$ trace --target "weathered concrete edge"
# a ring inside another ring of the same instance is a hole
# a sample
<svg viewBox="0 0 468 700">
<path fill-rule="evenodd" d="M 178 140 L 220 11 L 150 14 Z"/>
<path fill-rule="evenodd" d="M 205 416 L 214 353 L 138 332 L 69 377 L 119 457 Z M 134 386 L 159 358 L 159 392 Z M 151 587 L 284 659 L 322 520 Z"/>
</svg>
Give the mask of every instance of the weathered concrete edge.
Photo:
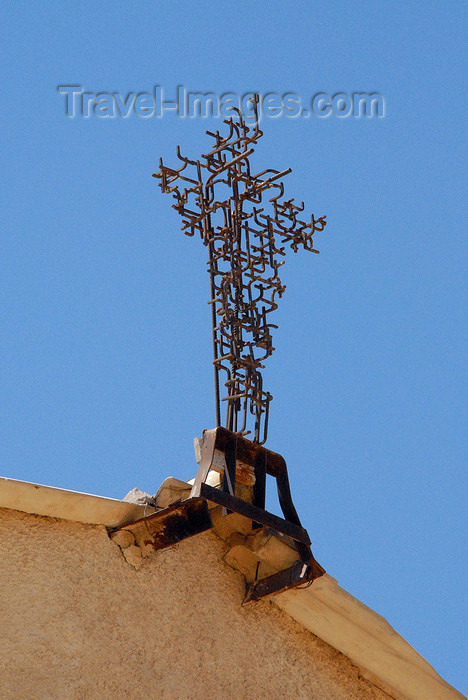
<svg viewBox="0 0 468 700">
<path fill-rule="evenodd" d="M 370 672 L 369 680 L 378 685 L 379 678 L 382 682 L 382 689 L 404 700 L 453 700 L 465 697 L 442 679 L 428 662 L 401 636 L 391 626 L 386 619 L 355 598 L 337 584 L 331 576 L 325 574 L 313 582 L 309 588 L 288 590 L 272 597 L 274 603 L 304 627 L 342 653 L 358 666 Z"/>
<path fill-rule="evenodd" d="M 17 510 L 32 514 L 80 522 L 89 524 L 104 525 L 110 528 L 114 528 L 131 522 L 144 516 L 147 509 L 143 506 L 114 499 L 16 480 L 0 476 L 0 507 Z"/>
</svg>

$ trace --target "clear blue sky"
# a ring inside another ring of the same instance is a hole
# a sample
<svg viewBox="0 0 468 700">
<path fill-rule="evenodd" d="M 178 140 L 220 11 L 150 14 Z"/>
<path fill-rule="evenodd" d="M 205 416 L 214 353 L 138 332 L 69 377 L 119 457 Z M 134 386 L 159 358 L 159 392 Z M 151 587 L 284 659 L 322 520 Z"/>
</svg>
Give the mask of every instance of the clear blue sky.
<svg viewBox="0 0 468 700">
<path fill-rule="evenodd" d="M 160 155 L 174 163 L 176 143 L 194 157 L 208 149 L 204 130 L 220 124 L 214 119 L 148 118 L 67 118 L 57 85 L 78 84 L 90 92 L 143 92 L 160 84 L 170 99 L 179 83 L 191 91 L 297 93 L 305 101 L 318 92 L 380 92 L 386 99 L 385 118 L 265 119 L 254 161 L 258 169 L 292 167 L 286 191 L 306 202 L 306 211 L 327 215 L 328 227 L 315 241 L 322 254 L 289 253 L 282 276 L 288 287 L 277 314 L 276 349 L 264 377 L 272 395 L 269 447 L 285 455 L 290 471 L 294 500 L 311 537 L 316 558 L 342 586 L 385 617 L 450 682 L 466 692 L 465 475 L 466 234 L 462 199 L 466 177 L 463 135 L 466 119 L 462 38 L 466 7 L 464 2 L 295 2 L 24 3 L 4 2 L 2 89 L 3 219 L 0 241 L 1 378 L 0 473 L 5 476 L 119 498 L 135 485 L 153 494 L 168 474 L 188 480 L 196 471 L 191 440 L 213 424 L 210 324 L 204 246 L 180 233 L 178 217 L 152 177 Z"/>
</svg>

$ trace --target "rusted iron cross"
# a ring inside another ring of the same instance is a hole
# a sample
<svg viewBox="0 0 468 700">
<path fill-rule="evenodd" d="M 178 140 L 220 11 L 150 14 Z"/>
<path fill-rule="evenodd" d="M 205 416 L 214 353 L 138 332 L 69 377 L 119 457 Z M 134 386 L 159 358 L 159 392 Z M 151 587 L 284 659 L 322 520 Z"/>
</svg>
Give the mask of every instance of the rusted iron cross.
<svg viewBox="0 0 468 700">
<path fill-rule="evenodd" d="M 252 433 L 248 423 L 253 422 L 253 441 L 263 445 L 267 436 L 270 393 L 264 390 L 261 371 L 264 362 L 273 352 L 271 329 L 278 327 L 270 322 L 270 317 L 285 289 L 278 274 L 287 243 L 296 253 L 299 246 L 318 254 L 313 245 L 313 233 L 325 229 L 325 215 L 317 219 L 312 215 L 308 224 L 297 217 L 305 208 L 284 197 L 284 187 L 280 179 L 292 170 L 281 171 L 269 169 L 253 174 L 249 159 L 262 132 L 258 126 L 257 95 L 253 98 L 255 118 L 253 126 L 247 125 L 240 111 L 233 108 L 234 116 L 225 120 L 227 134 L 223 136 L 218 132 L 205 132 L 215 140 L 212 149 L 198 160 L 191 160 L 177 151 L 181 166 L 175 169 L 165 166 L 160 158 L 160 171 L 152 176 L 159 179 L 162 192 L 172 194 L 175 200 L 173 207 L 182 216 L 182 230 L 188 237 L 198 233 L 209 252 L 210 300 L 212 315 L 213 357 L 215 381 L 216 425 L 221 426 L 220 373 L 224 372 L 226 395 L 221 398 L 227 404 L 225 428 L 244 437 Z M 268 211 L 261 205 L 266 191 L 271 191 Z"/>
</svg>

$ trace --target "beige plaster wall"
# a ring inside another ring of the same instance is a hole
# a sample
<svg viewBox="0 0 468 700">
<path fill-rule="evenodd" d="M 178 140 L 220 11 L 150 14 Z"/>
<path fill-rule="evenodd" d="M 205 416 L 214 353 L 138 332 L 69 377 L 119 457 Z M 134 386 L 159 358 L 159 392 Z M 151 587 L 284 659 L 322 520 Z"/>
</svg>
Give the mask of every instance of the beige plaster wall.
<svg viewBox="0 0 468 700">
<path fill-rule="evenodd" d="M 145 559 L 138 571 L 126 563 L 118 546 L 109 540 L 104 526 L 91 526 L 0 509 L 0 697 L 4 700 L 66 699 L 161 698 L 213 698 L 253 700 L 296 698 L 328 700 L 381 699 L 390 697 L 359 676 L 357 668 L 344 656 L 300 626 L 271 603 L 264 601 L 242 607 L 243 578 L 220 560 L 226 545 L 211 533 L 205 533 Z"/>
</svg>

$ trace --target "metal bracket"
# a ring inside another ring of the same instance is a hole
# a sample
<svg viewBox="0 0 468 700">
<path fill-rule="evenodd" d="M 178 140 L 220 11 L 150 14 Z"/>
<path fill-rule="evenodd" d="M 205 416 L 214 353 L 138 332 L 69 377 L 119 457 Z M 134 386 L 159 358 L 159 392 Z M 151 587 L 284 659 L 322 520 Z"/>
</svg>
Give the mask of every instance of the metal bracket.
<svg viewBox="0 0 468 700">
<path fill-rule="evenodd" d="M 264 447 L 222 427 L 204 431 L 198 472 L 191 491 L 190 497 L 204 497 L 230 510 L 241 514 L 257 523 L 270 527 L 289 536 L 296 541 L 301 558 L 305 561 L 310 558 L 310 542 L 307 532 L 302 526 L 298 515 L 292 501 L 286 464 L 282 456 L 269 450 Z M 255 484 L 253 488 L 253 503 L 235 497 L 236 471 L 236 460 L 252 466 L 255 474 Z M 281 518 L 265 510 L 266 474 L 273 476 L 276 480 L 279 502 L 285 518 Z M 215 449 L 225 454 L 226 467 L 221 489 L 216 489 L 206 483 L 207 476 L 213 466 Z"/>
<path fill-rule="evenodd" d="M 116 529 L 131 531 L 140 545 L 149 545 L 156 550 L 164 549 L 192 536 L 211 529 L 213 525 L 208 502 L 222 506 L 228 512 L 234 512 L 252 521 L 253 528 L 265 526 L 292 539 L 299 558 L 291 567 L 247 585 L 244 603 L 311 582 L 325 572 L 315 560 L 311 551 L 308 533 L 302 526 L 292 502 L 286 464 L 283 457 L 222 427 L 211 430 L 204 430 L 199 467 L 189 498 L 176 501 L 164 509 Z M 236 496 L 236 462 L 253 469 L 255 478 L 251 503 Z M 266 474 L 276 478 L 279 499 L 284 519 L 265 510 Z M 225 463 L 224 475 L 221 488 L 215 488 L 206 483 L 207 475 L 214 466 L 215 451 L 223 452 Z"/>
<path fill-rule="evenodd" d="M 293 539 L 300 559 L 291 567 L 250 585 L 247 590 L 245 602 L 313 580 L 325 572 L 314 559 L 311 551 L 308 533 L 302 526 L 299 517 L 292 501 L 286 463 L 282 456 L 269 450 L 264 447 L 222 427 L 218 428 L 204 431 L 198 472 L 194 482 L 190 496 L 194 498 L 203 497 L 222 506 L 229 512 L 236 512 L 251 520 L 254 526 L 267 526 Z M 235 496 L 236 474 L 236 460 L 254 468 L 255 484 L 253 488 L 253 502 L 250 503 Z M 279 517 L 265 510 L 266 480 L 267 473 L 276 479 L 279 501 L 284 517 Z M 213 466 L 215 451 L 224 452 L 226 466 L 221 490 L 206 484 L 207 475 Z"/>
<path fill-rule="evenodd" d="M 298 587 L 302 584 L 309 585 L 317 578 L 325 573 L 324 569 L 313 559 L 307 563 L 298 561 L 289 568 L 276 573 L 270 576 L 252 583 L 247 586 L 243 604 L 247 603 L 253 600 L 257 600 L 265 596 L 275 593 L 277 594 L 285 590 Z"/>
<path fill-rule="evenodd" d="M 208 508 L 208 504 L 205 498 L 189 498 L 184 500 L 179 499 L 167 507 L 161 510 L 117 528 L 113 532 L 124 531 L 129 531 L 133 533 L 140 545 L 149 545 L 157 551 L 177 544 L 187 538 L 203 532 L 212 528 L 213 524 Z"/>
</svg>

